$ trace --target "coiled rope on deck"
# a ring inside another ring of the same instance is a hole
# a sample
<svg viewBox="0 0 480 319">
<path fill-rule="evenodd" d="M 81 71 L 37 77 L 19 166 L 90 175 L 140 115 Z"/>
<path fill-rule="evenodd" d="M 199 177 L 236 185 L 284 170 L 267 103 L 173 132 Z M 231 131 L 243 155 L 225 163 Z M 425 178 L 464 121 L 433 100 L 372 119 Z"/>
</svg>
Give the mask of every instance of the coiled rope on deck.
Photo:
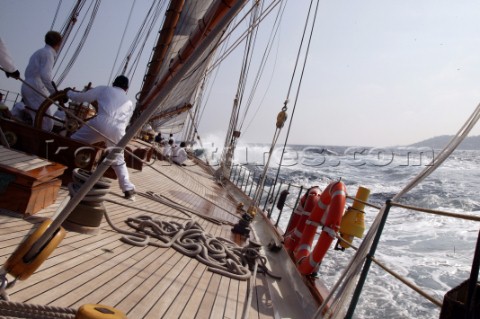
<svg viewBox="0 0 480 319">
<path fill-rule="evenodd" d="M 239 280 L 248 280 L 251 276 L 250 268 L 254 266 L 256 261 L 262 265 L 263 272 L 275 278 L 279 279 L 279 277 L 271 273 L 267 268 L 265 264 L 265 257 L 261 256 L 259 252 L 259 247 L 240 247 L 230 240 L 220 237 L 216 237 L 206 232 L 199 223 L 193 220 L 189 220 L 183 224 L 173 221 L 167 221 L 154 219 L 150 216 L 140 216 L 126 219 L 126 223 L 137 231 L 137 233 L 132 233 L 122 237 L 122 241 L 131 245 L 142 246 L 150 245 L 165 248 L 172 248 L 185 255 L 195 259 L 208 266 L 209 271 L 231 278 Z M 155 238 L 160 241 L 152 241 L 151 238 Z"/>
</svg>

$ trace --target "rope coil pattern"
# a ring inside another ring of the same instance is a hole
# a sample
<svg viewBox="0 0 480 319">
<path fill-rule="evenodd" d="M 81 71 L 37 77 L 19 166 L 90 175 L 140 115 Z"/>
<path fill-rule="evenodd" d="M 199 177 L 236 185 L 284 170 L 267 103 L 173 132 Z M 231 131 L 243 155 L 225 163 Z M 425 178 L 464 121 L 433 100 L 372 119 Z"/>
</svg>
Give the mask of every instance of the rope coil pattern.
<svg viewBox="0 0 480 319">
<path fill-rule="evenodd" d="M 220 237 L 215 237 L 205 232 L 201 225 L 191 219 L 183 224 L 173 221 L 165 221 L 157 219 L 153 219 L 149 216 L 139 216 L 134 218 L 128 218 L 125 222 L 139 233 L 123 236 L 122 241 L 131 245 L 142 246 L 150 245 L 165 248 L 172 248 L 185 255 L 195 259 L 208 266 L 209 271 L 235 279 L 240 280 L 246 280 L 250 278 L 251 274 L 250 268 L 260 256 L 257 248 L 247 247 L 240 247 L 230 240 Z M 160 241 L 151 242 L 150 237 L 156 238 Z"/>
<path fill-rule="evenodd" d="M 71 308 L 67 308 L 51 306 L 40 305 L 23 303 L 8 301 L 0 301 L 0 318 L 20 318 L 37 319 L 41 318 L 58 319 L 71 319 L 75 318 L 76 310 Z"/>
</svg>

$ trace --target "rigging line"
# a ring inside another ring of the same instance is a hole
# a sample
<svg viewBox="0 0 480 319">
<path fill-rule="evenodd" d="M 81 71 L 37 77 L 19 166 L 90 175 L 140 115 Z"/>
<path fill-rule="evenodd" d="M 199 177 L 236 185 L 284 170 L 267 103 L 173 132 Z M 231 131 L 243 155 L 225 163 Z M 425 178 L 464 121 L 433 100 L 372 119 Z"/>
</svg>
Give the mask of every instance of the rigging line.
<svg viewBox="0 0 480 319">
<path fill-rule="evenodd" d="M 196 131 L 195 127 L 194 126 L 195 122 L 195 118 L 197 115 L 198 109 L 197 105 L 202 102 L 201 101 L 204 87 L 205 83 L 205 77 L 202 77 L 201 84 L 198 86 L 194 92 L 193 97 L 192 108 L 194 108 L 194 110 L 193 114 L 186 118 L 184 124 L 186 128 L 183 131 L 182 137 L 183 141 L 191 141 L 192 139 L 192 135 L 194 135 Z"/>
<path fill-rule="evenodd" d="M 234 226 L 233 222 L 218 218 L 206 216 L 209 212 L 205 212 L 205 216 L 202 212 L 198 212 L 193 209 L 186 206 L 177 201 L 175 201 L 168 197 L 163 195 L 154 193 L 150 191 L 146 193 L 137 193 L 141 196 L 169 207 L 187 215 L 190 213 L 194 215 L 198 218 L 200 218 L 218 225 L 229 225 Z M 171 218 L 173 217 L 185 220 L 185 218 L 169 215 L 163 215 Z M 190 215 L 190 219 L 194 218 Z"/>
<path fill-rule="evenodd" d="M 231 46 L 208 70 L 209 73 L 214 69 L 218 67 L 218 65 L 226 59 L 226 57 L 230 55 L 246 37 L 249 30 L 248 28 L 247 30 L 243 32 Z M 276 0 L 270 4 L 268 8 L 263 12 L 263 14 L 255 24 L 260 24 L 282 0 Z M 232 29 L 224 38 L 229 37 L 233 32 L 246 17 L 252 9 L 245 14 L 245 15 Z"/>
<path fill-rule="evenodd" d="M 190 192 L 198 196 L 216 207 L 222 210 L 228 214 L 233 216 L 237 218 L 239 218 L 239 216 L 230 212 L 230 211 L 219 205 L 213 201 L 209 199 L 204 197 L 194 190 L 183 184 L 179 181 L 169 176 L 162 172 L 152 165 L 148 165 L 148 167 L 152 169 L 156 172 L 162 175 L 171 181 L 177 184 L 186 189 Z M 178 168 L 181 173 L 182 171 L 179 166 Z M 190 175 L 186 175 L 188 176 L 194 180 Z M 184 171 L 183 174 L 187 174 Z"/>
<path fill-rule="evenodd" d="M 257 5 L 251 17 L 249 27 L 252 31 L 249 32 L 245 46 L 244 57 L 241 74 L 239 80 L 239 87 L 237 91 L 236 98 L 236 107 L 235 114 L 232 114 L 230 129 L 229 135 L 227 135 L 231 140 L 233 132 L 237 127 L 239 119 L 241 107 L 246 87 L 247 81 L 248 76 L 252 62 L 253 56 L 253 50 L 258 34 L 258 25 L 255 25 L 255 20 L 258 19 L 260 9 Z M 237 142 L 233 141 L 232 146 L 234 146 Z"/>
<path fill-rule="evenodd" d="M 217 41 L 219 41 L 211 47 L 211 48 L 206 51 L 207 52 L 201 60 L 196 63 L 196 65 L 193 65 L 191 69 L 185 75 L 179 82 L 183 82 L 196 75 L 196 72 L 200 70 L 201 67 L 204 67 L 204 64 L 208 63 L 209 59 L 213 58 L 214 55 L 217 47 L 218 47 L 222 37 L 220 36 Z"/>
<path fill-rule="evenodd" d="M 127 20 L 121 39 L 113 65 L 111 71 L 108 81 L 109 84 L 112 80 L 113 73 L 114 71 L 115 65 L 119 56 L 122 45 L 125 38 L 126 32 L 128 28 L 133 11 L 134 8 L 137 0 L 134 0 L 131 7 Z"/>
<path fill-rule="evenodd" d="M 302 49 L 305 36 L 308 24 L 310 17 L 313 0 L 311 0 L 305 24 L 304 29 L 301 40 L 295 63 L 295 67 L 292 75 L 289 87 L 286 98 L 286 100 L 288 100 L 293 86 L 293 83 L 299 62 L 301 50 Z M 310 45 L 312 33 L 313 33 L 313 28 L 315 24 L 316 16 L 316 11 L 315 14 L 309 40 L 308 46 Z M 308 50 L 305 54 L 306 57 L 308 53 Z M 302 67 L 305 67 L 306 60 L 305 62 L 304 60 L 304 66 Z M 318 8 L 318 0 L 317 2 L 317 10 Z"/>
<path fill-rule="evenodd" d="M 85 0 L 77 0 L 77 2 L 70 11 L 70 13 L 60 31 L 62 35 L 62 43 L 58 52 L 57 51 L 57 56 L 58 56 L 63 53 L 62 52 L 66 42 L 70 35 L 77 21 L 79 14 L 81 11 L 85 3 Z"/>
<path fill-rule="evenodd" d="M 72 5 L 72 7 L 69 11 L 70 13 L 63 25 L 60 31 L 63 35 L 64 33 L 68 36 L 71 32 L 65 33 L 67 31 L 72 20 L 76 20 L 79 14 L 82 10 L 85 4 L 86 0 L 77 0 L 77 3 Z"/>
<path fill-rule="evenodd" d="M 71 69 L 73 65 L 81 51 L 85 43 L 94 21 L 98 12 L 99 7 L 101 3 L 101 0 L 96 0 L 94 8 L 88 24 L 84 34 L 67 67 L 62 74 L 58 80 L 57 84 L 61 84 Z"/>
<path fill-rule="evenodd" d="M 77 47 L 69 62 L 63 72 L 60 76 L 57 81 L 57 85 L 61 84 L 71 69 L 78 56 L 82 49 L 90 31 L 94 21 L 98 12 L 99 7 L 101 3 L 101 0 L 96 0 L 95 5 L 93 10 L 88 24 L 80 42 Z"/>
<path fill-rule="evenodd" d="M 219 74 L 220 68 L 216 68 L 214 76 L 212 81 L 210 81 L 210 76 L 207 76 L 207 69 L 204 76 L 207 80 L 209 88 L 208 89 L 207 98 L 204 103 L 203 102 L 202 108 L 198 117 L 198 123 L 201 122 L 206 106 L 209 101 L 210 97 L 212 93 L 213 87 Z M 228 45 L 228 42 L 230 38 L 231 33 L 227 32 L 227 35 L 224 42 L 223 41 L 222 47 L 220 51 L 225 51 Z M 231 28 L 231 25 L 228 27 Z"/>
<path fill-rule="evenodd" d="M 242 64 L 237 86 L 237 91 L 235 95 L 233 106 L 228 128 L 225 139 L 224 148 L 221 158 L 221 162 L 227 162 L 229 167 L 232 161 L 227 159 L 231 157 L 235 147 L 235 143 L 236 139 L 232 136 L 235 130 L 238 122 L 239 111 L 242 97 L 244 93 L 249 69 L 249 62 L 252 58 L 253 50 L 252 52 L 253 37 L 251 32 L 248 33 L 248 38 L 245 44 L 243 57 Z M 255 17 L 258 13 L 258 6 L 255 6 L 252 14 L 250 18 L 249 30 L 255 21 Z"/>
<path fill-rule="evenodd" d="M 269 39 L 265 48 L 260 65 L 262 66 L 257 73 L 254 83 L 253 87 L 255 88 L 250 95 L 247 104 L 251 105 L 253 99 L 254 93 L 257 87 L 266 64 L 265 62 L 270 54 L 273 44 L 274 40 L 277 36 L 278 31 L 280 26 L 280 21 L 285 9 L 285 5 L 283 5 L 283 9 L 281 4 L 283 0 L 280 2 L 280 6 L 272 26 L 272 30 L 270 33 Z M 246 112 L 245 115 L 246 117 Z"/>
<path fill-rule="evenodd" d="M 216 69 L 216 70 L 212 81 L 207 80 L 207 82 L 210 82 L 211 84 L 207 90 L 208 90 L 208 92 L 205 100 L 203 103 L 203 99 L 202 97 L 202 102 L 201 109 L 199 113 L 197 123 L 200 123 L 202 119 L 207 105 L 210 99 L 210 97 L 212 93 L 214 83 L 215 83 L 219 73 L 219 68 Z M 209 79 L 209 77 L 205 77 L 208 79 Z"/>
<path fill-rule="evenodd" d="M 195 90 L 194 99 L 195 110 L 193 115 L 194 116 L 190 115 L 190 121 L 186 131 L 184 131 L 184 139 L 185 141 L 194 140 L 197 133 L 198 132 L 197 127 L 197 123 L 196 118 L 198 119 L 199 106 L 197 105 L 201 105 L 203 100 L 205 87 L 207 80 L 207 79 L 204 75 L 202 78 L 202 84 Z"/>
<path fill-rule="evenodd" d="M 159 2 L 158 6 L 153 16 L 152 21 L 150 24 L 150 26 L 147 31 L 143 31 L 145 35 L 143 37 L 144 39 L 130 68 L 130 69 L 127 74 L 131 78 L 133 78 L 134 74 L 135 74 L 140 62 L 141 56 L 146 46 L 146 44 L 149 38 L 151 33 L 154 29 L 154 27 L 156 24 L 160 15 L 159 12 L 161 12 L 163 8 L 160 5 L 166 2 Z"/>
<path fill-rule="evenodd" d="M 261 178 L 257 185 L 258 185 L 256 191 L 252 200 L 253 206 L 258 206 L 260 202 L 261 196 L 266 178 L 267 174 L 267 172 L 272 155 L 274 146 L 275 146 L 280 134 L 281 129 L 277 127 L 275 131 L 274 137 L 273 137 L 269 152 L 269 156 L 268 156 L 266 164 L 264 166 L 263 173 L 261 174 Z"/>
<path fill-rule="evenodd" d="M 215 48 L 219 46 L 215 42 L 221 40 L 221 34 L 225 32 L 226 26 L 224 29 L 217 33 L 214 39 L 210 42 L 208 47 L 199 55 L 199 59 L 189 67 L 184 74 L 184 75 L 179 81 L 179 83 L 188 83 L 184 81 L 186 81 L 190 78 L 198 79 L 200 75 L 198 71 L 205 67 L 209 60 L 215 52 Z M 172 76 L 170 71 L 165 74 L 166 75 L 162 78 L 165 79 Z M 206 28 L 202 28 L 204 33 L 204 34 L 199 37 L 205 37 L 206 32 L 210 31 Z M 164 124 L 157 121 L 156 124 L 157 127 Z M 153 97 L 156 93 L 154 92 L 149 95 Z M 192 94 L 188 94 L 188 98 L 192 98 Z M 179 132 L 182 128 L 178 128 L 175 132 Z M 183 126 L 183 122 L 182 124 L 178 124 L 178 126 Z M 199 48 L 197 48 L 192 51 L 194 52 Z M 175 58 L 179 59 L 180 55 Z M 156 91 L 155 89 L 151 91 Z M 173 127 L 170 128 L 173 130 Z"/>
<path fill-rule="evenodd" d="M 230 167 L 237 141 L 237 137 L 234 137 L 234 133 L 237 128 L 238 124 L 241 106 L 246 87 L 248 75 L 252 64 L 254 43 L 255 45 L 258 33 L 258 25 L 254 26 L 257 18 L 261 9 L 257 4 L 252 11 L 248 29 L 249 30 L 247 40 L 245 44 L 244 52 L 241 70 L 239 77 L 231 115 L 228 129 L 225 140 L 224 147 L 221 158 L 222 166 L 226 163 L 226 166 Z"/>
<path fill-rule="evenodd" d="M 264 59 L 262 58 L 260 65 L 252 85 L 248 99 L 246 105 L 242 121 L 240 122 L 243 123 L 246 115 L 250 107 L 251 103 L 252 96 L 254 96 L 256 91 L 258 80 L 262 71 L 264 67 Z M 261 13 L 256 12 L 254 19 L 251 24 L 251 28 L 255 30 L 254 35 L 252 35 L 254 43 L 253 42 L 253 47 L 257 47 L 256 46 L 259 30 L 259 24 L 253 22 L 258 21 L 260 15 L 264 10 L 262 2 L 262 7 L 259 11 Z M 240 106 L 243 102 L 244 94 L 242 94 L 240 101 Z M 249 70 L 252 63 L 251 59 L 249 63 Z M 267 47 L 270 45 L 270 39 L 267 43 Z M 239 131 L 243 125 L 240 124 Z M 239 118 L 240 116 L 238 113 L 237 117 Z M 252 57 L 253 59 L 253 52 Z"/>
<path fill-rule="evenodd" d="M 244 122 L 242 122 L 241 129 L 245 132 L 246 132 L 255 119 L 268 93 L 270 86 L 271 86 L 273 77 L 275 73 L 274 71 L 276 67 L 276 64 L 278 60 L 278 52 L 279 46 L 277 41 L 277 53 L 274 60 L 274 63 L 271 75 L 270 74 L 270 79 L 267 86 L 262 98 L 261 99 L 258 104 L 258 106 L 244 130 L 243 127 Z"/>
<path fill-rule="evenodd" d="M 274 41 L 277 37 L 278 32 L 280 28 L 282 18 L 285 11 L 286 6 L 286 2 L 281 1 L 281 3 L 284 3 L 283 7 L 280 5 L 275 21 L 272 27 L 272 31 L 266 48 L 262 57 L 261 68 L 257 73 L 252 91 L 249 97 L 247 104 L 248 106 L 245 111 L 244 117 L 239 128 L 242 129 L 247 116 L 247 112 L 249 111 L 250 107 L 253 102 L 254 94 L 259 84 L 265 68 L 267 60 L 270 55 L 273 45 Z M 277 41 L 277 55 L 275 56 L 273 68 L 270 80 L 268 85 L 254 115 L 247 126 L 246 130 L 250 126 L 259 110 L 267 94 L 267 92 L 270 87 L 277 61 L 279 45 Z"/>
<path fill-rule="evenodd" d="M 258 34 L 258 24 L 254 29 L 252 27 L 257 16 L 259 11 L 258 6 L 256 6 L 252 13 L 249 25 L 249 29 L 253 29 L 248 34 L 248 35 L 244 50 L 244 59 L 242 65 L 241 73 L 239 78 L 239 82 L 237 94 L 239 100 L 237 105 L 241 105 L 246 86 L 247 79 L 250 68 L 253 55 L 253 49 L 256 42 L 256 37 Z M 238 109 L 236 116 L 237 120 L 238 118 L 239 110 Z M 255 29 L 255 34 L 253 31 Z"/>
<path fill-rule="evenodd" d="M 130 59 L 141 42 L 142 44 L 140 49 L 137 54 L 131 67 L 129 72 L 124 75 L 133 76 L 132 72 L 134 73 L 137 67 L 142 53 L 148 39 L 154 27 L 158 20 L 159 14 L 162 11 L 164 2 L 160 0 L 155 0 L 152 4 L 147 13 L 134 38 L 134 40 L 130 46 L 122 63 L 119 67 L 116 73 L 119 73 L 122 68 L 122 65 L 127 63 L 128 59 Z M 143 38 L 143 41 L 140 40 Z M 148 24 L 148 28 L 146 27 Z"/>
<path fill-rule="evenodd" d="M 243 117 L 240 123 L 239 130 L 241 129 L 245 120 L 245 118 L 249 110 L 251 105 L 251 101 L 256 92 L 256 90 L 258 87 L 259 80 L 264 69 L 265 63 L 266 63 L 264 59 L 262 58 L 254 80 L 252 85 L 251 86 L 250 94 L 248 96 L 247 100 L 243 114 Z M 255 28 L 254 42 L 253 46 L 257 45 L 256 44 L 259 30 L 258 25 L 258 23 Z M 240 104 L 243 104 L 244 94 L 241 94 Z M 252 57 L 249 62 L 249 69 L 250 69 L 252 62 L 253 54 L 252 52 Z M 240 108 L 238 111 L 237 117 L 240 118 Z M 268 42 L 267 47 L 269 46 L 270 42 Z M 265 55 L 265 50 L 264 53 Z"/>
<path fill-rule="evenodd" d="M 305 54 L 303 64 L 299 81 L 297 86 L 297 90 L 295 98 L 294 104 L 290 118 L 285 140 L 278 167 L 274 183 L 273 184 L 273 189 L 272 194 L 274 193 L 276 184 L 278 180 L 279 175 L 282 165 L 283 159 L 289 136 L 296 108 L 298 101 L 300 90 L 306 66 L 311 44 L 314 29 L 317 17 L 319 5 L 319 0 L 317 0 L 309 37 Z M 313 0 L 311 0 L 310 6 L 308 12 L 303 35 L 297 57 L 297 64 L 299 59 L 301 49 L 306 32 L 308 23 L 310 19 L 311 10 L 313 2 Z M 286 101 L 288 101 L 289 94 L 288 93 Z M 292 77 L 292 81 L 293 83 L 293 78 L 295 71 Z M 296 71 L 297 66 L 296 64 L 295 69 Z M 286 107 L 286 102 L 284 103 Z M 290 88 L 289 91 L 290 94 Z"/>
<path fill-rule="evenodd" d="M 203 8 L 203 5 L 197 1 L 198 2 L 191 3 L 183 9 L 182 13 L 175 29 L 175 33 L 181 35 L 189 35 L 191 31 L 195 30 L 199 24 L 200 20 L 196 22 L 189 21 L 189 17 L 195 16 L 195 12 Z M 165 56 L 165 61 L 170 61 L 175 58 L 177 59 L 179 58 L 178 54 L 180 50 L 182 50 L 189 40 L 188 36 L 186 41 L 177 39 L 173 37 L 168 50 Z M 161 79 L 162 77 L 171 76 L 170 71 L 170 63 L 164 63 L 157 75 L 158 79 L 157 80 Z M 148 95 L 150 96 L 154 94 L 152 91 L 155 91 L 155 85 L 150 91 Z M 180 81 L 180 82 L 187 78 L 191 75 L 187 75 L 189 70 L 187 70 L 186 75 Z M 208 30 L 204 30 L 205 33 Z"/>
<path fill-rule="evenodd" d="M 67 58 L 67 56 L 74 43 L 74 39 L 77 38 L 81 28 L 85 22 L 87 18 L 87 13 L 91 10 L 93 3 L 93 1 L 88 8 L 79 25 L 72 40 L 69 44 L 66 52 L 64 53 L 62 58 L 59 64 L 56 63 L 58 60 L 58 58 L 55 62 L 56 68 L 55 74 L 54 72 L 54 77 L 57 77 L 57 75 L 60 71 L 62 65 Z M 63 43 L 62 46 L 62 51 L 64 47 L 65 47 Z M 83 3 L 82 6 L 83 8 Z"/>
<path fill-rule="evenodd" d="M 200 144 L 200 145 L 202 149 L 204 148 L 203 145 L 202 141 L 201 141 L 197 126 L 196 125 L 194 120 L 191 114 L 191 112 L 192 111 L 188 110 L 188 114 L 189 114 L 193 125 L 197 134 Z M 210 166 L 206 153 L 206 152 L 204 152 L 205 156 L 205 161 L 208 166 L 209 168 Z"/>
<path fill-rule="evenodd" d="M 51 30 L 53 30 L 53 28 L 55 24 L 62 2 L 62 0 L 59 0 L 59 2 L 55 13 L 54 16 L 50 29 Z"/>
<path fill-rule="evenodd" d="M 102 200 L 111 203 L 117 205 L 129 208 L 136 210 L 163 216 L 168 217 L 172 217 L 171 215 L 167 214 L 160 213 L 160 212 L 145 208 L 139 207 L 138 204 L 134 205 L 130 205 L 114 200 L 107 198 Z M 188 220 L 191 218 L 184 218 L 179 216 L 175 216 L 175 218 L 186 220 Z M 116 195 L 115 193 L 111 192 L 108 193 Z"/>
<path fill-rule="evenodd" d="M 205 57 L 197 62 L 198 67 L 192 67 L 192 70 L 190 70 L 190 75 L 188 71 L 185 76 L 182 80 L 183 81 L 188 78 L 192 76 L 192 75 L 199 67 L 199 66 L 207 61 L 221 44 L 223 43 L 225 38 L 226 38 L 230 35 L 229 34 L 225 35 L 226 31 L 227 32 L 227 28 L 221 32 L 223 36 L 219 37 L 219 38 L 217 43 L 213 45 L 211 49 L 208 52 Z M 234 31 L 239 25 L 242 21 L 243 22 L 250 13 L 255 7 L 255 4 L 253 7 L 248 10 L 240 20 L 235 27 L 234 26 L 230 32 L 230 33 Z M 207 75 L 210 72 L 206 72 Z"/>
</svg>

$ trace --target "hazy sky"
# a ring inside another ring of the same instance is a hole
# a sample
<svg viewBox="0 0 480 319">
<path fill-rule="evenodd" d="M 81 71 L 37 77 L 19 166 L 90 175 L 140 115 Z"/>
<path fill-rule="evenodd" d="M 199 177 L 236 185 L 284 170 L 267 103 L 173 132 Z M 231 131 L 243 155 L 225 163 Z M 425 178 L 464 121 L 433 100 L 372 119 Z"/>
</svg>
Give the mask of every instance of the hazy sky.
<svg viewBox="0 0 480 319">
<path fill-rule="evenodd" d="M 480 1 L 406 0 L 357 1 L 349 0 L 322 0 L 320 6 L 311 48 L 289 139 L 289 143 L 302 144 L 387 146 L 409 144 L 438 135 L 455 134 L 480 101 Z M 291 0 L 287 6 L 280 32 L 242 130 L 242 142 L 271 142 L 275 128 L 276 115 L 280 111 L 286 97 L 309 1 L 305 0 Z M 107 84 L 130 10 L 132 0 L 103 0 L 95 24 L 78 61 L 60 88 L 71 86 L 81 87 L 90 81 L 95 85 Z M 0 35 L 6 43 L 23 77 L 29 56 L 43 45 L 43 36 L 51 27 L 59 0 L 2 0 L 0 14 Z M 242 48 L 227 59 L 216 77 L 216 87 L 208 96 L 208 102 L 198 131 L 206 142 L 212 136 L 222 137 L 228 122 L 237 84 Z M 131 38 L 152 0 L 136 0 L 136 6 L 120 53 L 131 44 Z M 147 60 L 139 65 L 128 94 L 133 98 L 140 87 Z M 20 92 L 20 83 L 0 75 L 0 88 Z M 63 8 L 53 29 L 59 29 L 65 20 L 65 13 L 75 1 L 63 0 Z M 295 95 L 293 91 L 288 108 L 289 117 L 292 112 Z M 263 54 L 264 45 L 259 43 L 256 47 L 258 57 Z M 261 39 L 265 39 L 270 29 L 269 25 L 262 30 Z M 480 135 L 478 124 L 471 135 Z M 153 44 L 148 42 L 146 50 L 148 56 Z M 279 141 L 283 143 L 287 127 Z M 247 101 L 251 85 L 247 84 Z"/>
</svg>

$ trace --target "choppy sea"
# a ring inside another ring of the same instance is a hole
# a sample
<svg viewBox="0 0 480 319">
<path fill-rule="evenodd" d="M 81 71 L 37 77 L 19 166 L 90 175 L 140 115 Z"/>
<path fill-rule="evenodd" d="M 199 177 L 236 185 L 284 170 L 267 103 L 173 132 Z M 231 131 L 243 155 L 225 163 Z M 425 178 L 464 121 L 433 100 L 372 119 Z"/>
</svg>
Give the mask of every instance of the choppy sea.
<svg viewBox="0 0 480 319">
<path fill-rule="evenodd" d="M 440 150 L 425 148 L 397 147 L 385 148 L 320 146 L 312 145 L 292 145 L 283 150 L 283 146 L 275 147 L 267 174 L 273 179 L 278 175 L 278 181 L 283 183 L 282 190 L 291 184 L 286 207 L 279 218 L 279 210 L 267 200 L 266 208 L 271 210 L 273 220 L 279 219 L 279 226 L 285 228 L 300 191 L 299 186 L 306 188 L 317 185 L 323 188 L 333 181 L 341 179 L 346 185 L 349 196 L 354 196 L 359 186 L 367 187 L 371 191 L 369 202 L 380 206 L 395 195 L 436 157 Z M 478 222 L 424 213 L 392 207 L 374 257 L 436 299 L 442 302 L 445 293 L 469 278 L 477 239 L 480 227 Z M 480 217 L 480 151 L 456 150 L 445 162 L 420 184 L 398 201 L 404 204 Z M 439 318 L 440 308 L 409 288 L 373 263 L 353 318 Z M 248 192 L 255 173 L 260 175 L 269 152 L 269 146 L 260 144 L 237 145 L 234 161 L 244 172 L 234 171 L 231 176 Z M 351 248 L 343 252 L 333 250 L 333 243 L 319 270 L 319 274 L 328 287 L 332 287 L 354 252 Z M 214 167 L 223 149 L 214 143 L 203 144 L 204 155 Z M 367 229 L 379 211 L 367 207 L 365 216 Z M 265 195 L 273 183 L 267 181 Z M 282 151 L 283 157 L 281 169 L 278 171 Z M 358 246 L 361 240 L 356 238 L 353 244 Z"/>
</svg>

